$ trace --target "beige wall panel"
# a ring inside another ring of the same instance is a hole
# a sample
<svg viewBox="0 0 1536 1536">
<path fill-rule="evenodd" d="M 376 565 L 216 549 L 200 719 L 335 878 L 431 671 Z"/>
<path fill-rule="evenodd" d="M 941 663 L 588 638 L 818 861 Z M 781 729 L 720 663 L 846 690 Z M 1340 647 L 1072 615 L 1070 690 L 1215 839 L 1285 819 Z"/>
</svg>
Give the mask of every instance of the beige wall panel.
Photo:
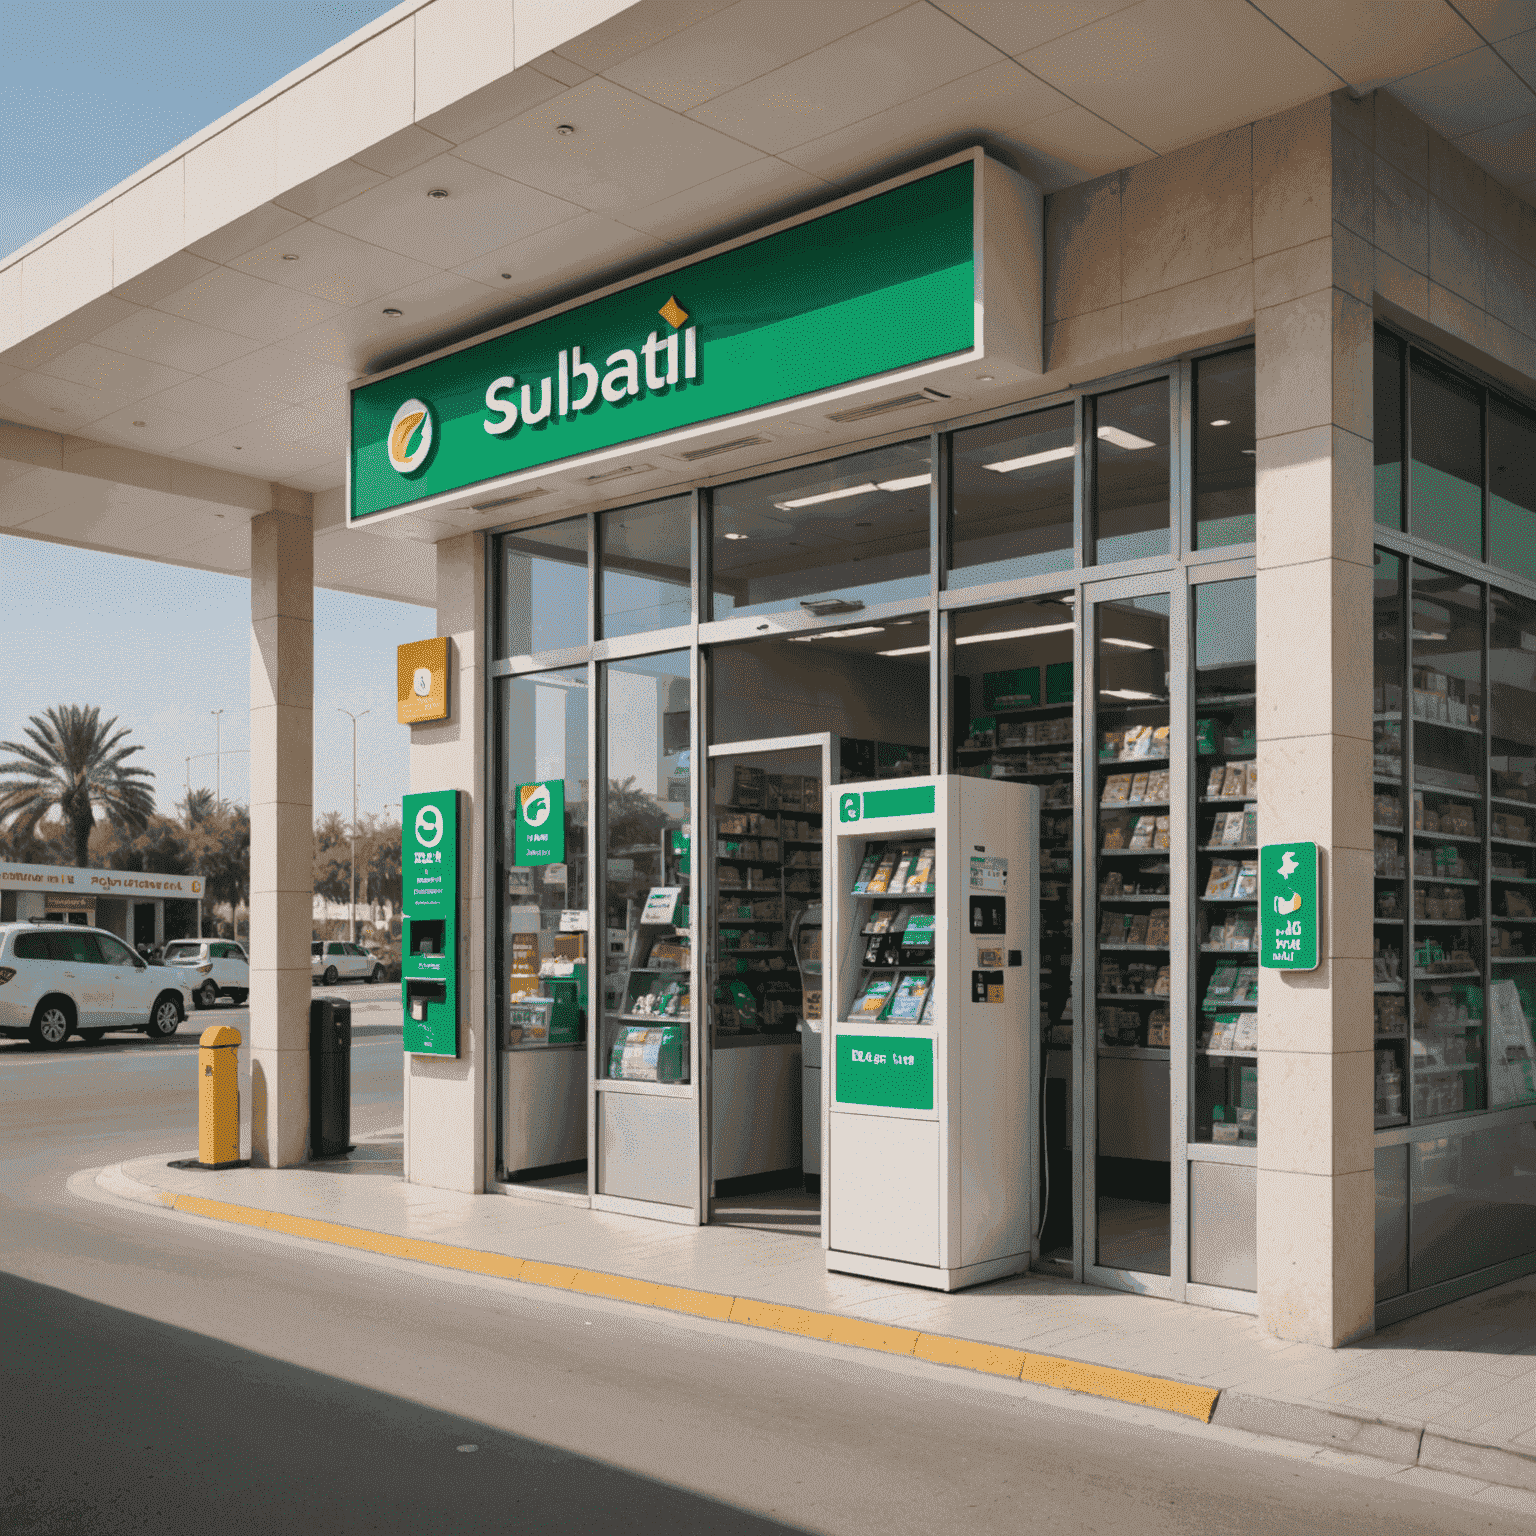
<svg viewBox="0 0 1536 1536">
<path fill-rule="evenodd" d="M 1258 1189 L 1258 1286 L 1260 1319 L 1269 1331 L 1283 1337 L 1332 1347 L 1372 1330 L 1374 1314 L 1374 1246 L 1368 1237 L 1374 1230 L 1375 1201 L 1374 1172 L 1367 1170 L 1330 1177 L 1265 1168 L 1261 1143 Z"/>
<path fill-rule="evenodd" d="M 1045 317 L 1050 322 L 1098 311 L 1119 303 L 1121 296 L 1121 174 L 1117 173 L 1053 194 L 1047 201 L 1045 256 Z"/>
<path fill-rule="evenodd" d="M 1332 121 L 1328 98 L 1324 97 L 1289 111 L 1255 123 L 1252 129 L 1253 245 L 1256 255 L 1272 253 L 1327 237 L 1333 218 L 1331 198 Z"/>
<path fill-rule="evenodd" d="M 112 213 L 109 205 L 83 218 L 25 258 L 20 265 L 22 273 L 21 314 L 23 335 L 35 333 L 75 312 L 84 296 L 103 294 L 112 287 Z"/>
<path fill-rule="evenodd" d="M 418 121 L 457 103 L 460 99 L 512 73 L 517 66 L 513 0 L 438 0 L 415 13 L 415 116 Z"/>
<path fill-rule="evenodd" d="M 184 243 L 185 164 L 181 158 L 116 197 L 110 207 L 113 230 L 113 284 L 117 288 L 159 264 L 168 249 L 178 250 Z"/>
</svg>

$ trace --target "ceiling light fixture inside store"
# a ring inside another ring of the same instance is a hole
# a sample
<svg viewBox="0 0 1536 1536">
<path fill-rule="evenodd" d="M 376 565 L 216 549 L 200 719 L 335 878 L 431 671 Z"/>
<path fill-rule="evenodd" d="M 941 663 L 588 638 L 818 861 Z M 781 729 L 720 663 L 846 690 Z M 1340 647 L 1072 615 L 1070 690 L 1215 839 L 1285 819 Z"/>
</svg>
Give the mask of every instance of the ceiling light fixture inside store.
<svg viewBox="0 0 1536 1536">
<path fill-rule="evenodd" d="M 957 646 L 1000 641 L 1070 631 L 1076 628 L 1074 620 L 1067 622 L 959 637 L 954 641 Z"/>
<path fill-rule="evenodd" d="M 798 643 L 807 643 L 820 640 L 851 637 L 884 632 L 884 626 L 861 626 L 851 628 L 839 629 L 804 635 L 790 636 L 791 641 Z"/>
<path fill-rule="evenodd" d="M 1154 646 L 1145 642 L 1106 635 L 1102 637 L 1103 643 L 1123 648 L 1146 651 L 1153 650 Z"/>
<path fill-rule="evenodd" d="M 733 532 L 728 532 L 724 534 L 724 539 L 732 541 L 744 541 L 748 539 L 749 535 Z"/>
<path fill-rule="evenodd" d="M 1014 459 L 986 464 L 982 467 L 994 472 L 1006 473 L 1047 463 L 1071 458 L 1075 451 L 1073 445 L 1066 446 L 1045 450 Z"/>
<path fill-rule="evenodd" d="M 1215 419 L 1210 422 L 1210 426 L 1214 428 L 1219 428 L 1227 426 L 1231 424 L 1230 419 Z"/>
<path fill-rule="evenodd" d="M 1130 451 L 1140 450 L 1156 446 L 1153 442 L 1112 426 L 1101 426 L 1097 428 L 1096 434 L 1099 439 L 1119 448 Z"/>
<path fill-rule="evenodd" d="M 576 129 L 572 124 L 563 123 L 556 126 L 555 131 L 558 136 L 570 136 L 575 134 Z"/>
<path fill-rule="evenodd" d="M 1131 689 L 1099 689 L 1101 697 L 1109 697 L 1133 701 L 1155 701 L 1159 696 L 1143 691 Z"/>
<path fill-rule="evenodd" d="M 432 199 L 439 200 L 448 198 L 450 194 L 447 188 L 433 188 L 428 191 L 427 196 Z"/>
<path fill-rule="evenodd" d="M 924 645 L 881 651 L 879 655 L 887 657 L 896 657 L 929 653 L 930 645 Z"/>
<path fill-rule="evenodd" d="M 1446 641 L 1448 637 L 1444 632 L 1430 631 L 1423 631 L 1415 629 L 1412 633 L 1412 639 L 1417 640 L 1440 642 Z"/>
<path fill-rule="evenodd" d="M 773 504 L 777 510 L 794 510 L 817 505 L 836 500 L 873 493 L 880 488 L 873 482 L 867 482 L 856 486 L 842 488 L 806 497 L 777 502 Z"/>
<path fill-rule="evenodd" d="M 397 308 L 390 307 L 382 310 L 383 315 L 391 317 L 401 317 L 402 311 Z"/>
<path fill-rule="evenodd" d="M 281 259 L 286 262 L 295 262 L 300 259 L 299 255 L 295 253 L 284 253 Z"/>
<path fill-rule="evenodd" d="M 879 489 L 889 492 L 897 492 L 931 485 L 931 474 L 925 473 L 921 475 L 895 479 L 877 483 Z"/>
</svg>

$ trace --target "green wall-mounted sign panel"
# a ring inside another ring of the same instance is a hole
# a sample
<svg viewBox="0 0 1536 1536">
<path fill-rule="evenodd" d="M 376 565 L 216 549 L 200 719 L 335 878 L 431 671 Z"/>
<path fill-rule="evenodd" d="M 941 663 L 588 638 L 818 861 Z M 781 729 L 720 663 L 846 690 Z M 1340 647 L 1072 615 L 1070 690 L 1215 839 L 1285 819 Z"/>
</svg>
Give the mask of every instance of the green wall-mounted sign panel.
<svg viewBox="0 0 1536 1536">
<path fill-rule="evenodd" d="M 1305 970 L 1315 969 L 1319 962 L 1318 849 L 1314 842 L 1266 844 L 1259 851 L 1260 964 L 1267 968 Z"/>
<path fill-rule="evenodd" d="M 457 1057 L 458 1035 L 457 1023 L 459 791 L 449 790 L 403 796 L 402 873 L 404 919 L 402 935 L 402 1002 L 404 1009 L 404 1051 L 411 1054 Z"/>
<path fill-rule="evenodd" d="M 844 791 L 839 794 L 839 822 L 843 824 L 869 820 L 934 814 L 936 802 L 935 785 L 928 783 L 884 790 L 862 791 Z"/>
<path fill-rule="evenodd" d="M 349 517 L 353 522 L 499 478 L 727 418 L 960 353 L 978 346 L 976 217 L 978 161 L 968 160 L 354 388 L 351 399 Z"/>
<path fill-rule="evenodd" d="M 514 793 L 515 826 L 514 843 L 514 865 L 529 866 L 564 863 L 565 857 L 564 780 L 555 779 L 516 786 Z"/>
<path fill-rule="evenodd" d="M 934 1063 L 932 1038 L 926 1037 L 838 1035 L 837 1040 L 836 1103 L 925 1110 L 934 1108 Z"/>
</svg>

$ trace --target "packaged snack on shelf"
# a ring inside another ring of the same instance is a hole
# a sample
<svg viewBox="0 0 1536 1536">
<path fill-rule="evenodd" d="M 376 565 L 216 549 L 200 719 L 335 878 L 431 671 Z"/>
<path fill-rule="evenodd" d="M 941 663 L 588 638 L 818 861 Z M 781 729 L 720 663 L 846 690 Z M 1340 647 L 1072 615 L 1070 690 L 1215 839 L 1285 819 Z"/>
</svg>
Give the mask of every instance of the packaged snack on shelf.
<svg viewBox="0 0 1536 1536">
<path fill-rule="evenodd" d="M 1145 946 L 1148 942 L 1147 932 L 1149 920 L 1147 914 L 1137 914 L 1132 916 L 1127 932 L 1125 942 L 1130 945 L 1137 946 Z"/>
<path fill-rule="evenodd" d="M 1130 850 L 1150 850 L 1153 846 L 1153 840 L 1156 829 L 1156 817 L 1144 815 L 1137 818 L 1129 845 Z"/>
<path fill-rule="evenodd" d="M 932 979 L 927 973 L 917 972 L 902 975 L 891 1000 L 887 1016 L 891 1021 L 916 1022 L 922 1018 L 932 984 Z"/>
<path fill-rule="evenodd" d="M 1106 804 L 1124 803 L 1128 801 L 1133 777 L 1124 773 L 1107 776 L 1101 795 L 1101 803 Z"/>
<path fill-rule="evenodd" d="M 1232 894 L 1239 899 L 1257 899 L 1258 868 L 1257 861 L 1245 860 L 1241 863 Z"/>
<path fill-rule="evenodd" d="M 1257 1046 L 1258 1016 L 1256 1012 L 1243 1012 L 1238 1018 L 1233 1030 L 1231 1049 L 1235 1051 L 1255 1052 Z"/>
<path fill-rule="evenodd" d="M 1217 764 L 1210 769 L 1205 789 L 1205 798 L 1210 799 L 1216 799 L 1221 797 L 1225 774 L 1224 765 Z"/>
<path fill-rule="evenodd" d="M 1226 922 L 1226 947 L 1231 950 L 1252 950 L 1255 946 L 1257 931 L 1257 915 L 1254 911 L 1239 910 L 1228 914 Z"/>
<path fill-rule="evenodd" d="M 1234 862 L 1223 860 L 1214 860 L 1211 866 L 1204 895 L 1211 898 L 1224 898 L 1232 895 L 1238 877 L 1239 865 Z"/>
<path fill-rule="evenodd" d="M 865 946 L 863 965 L 870 967 L 888 967 L 896 964 L 900 941 L 899 935 L 889 932 L 870 936 Z"/>
<path fill-rule="evenodd" d="M 870 882 L 879 866 L 881 854 L 883 850 L 882 845 L 868 844 L 859 872 L 853 884 L 853 893 L 858 894 L 868 892 Z"/>
<path fill-rule="evenodd" d="M 1127 822 L 1120 818 L 1114 818 L 1105 821 L 1102 848 L 1106 850 L 1120 850 L 1126 847 Z"/>
<path fill-rule="evenodd" d="M 1158 967 L 1152 988 L 1153 994 L 1157 996 L 1169 996 L 1171 992 L 1171 968 L 1167 965 Z"/>
<path fill-rule="evenodd" d="M 866 890 L 868 894 L 884 894 L 888 892 L 891 880 L 900 853 L 899 849 L 888 845 L 881 852 L 876 870 L 869 880 Z"/>
<path fill-rule="evenodd" d="M 1168 803 L 1170 782 L 1169 769 L 1153 770 L 1149 775 L 1147 794 L 1148 800 L 1159 804 Z"/>
<path fill-rule="evenodd" d="M 1218 1105 L 1213 1107 L 1212 1113 L 1211 1138 L 1213 1143 L 1226 1144 L 1237 1144 L 1240 1139 L 1240 1131 L 1235 1119 L 1229 1121 L 1226 1117 L 1227 1111 L 1225 1106 Z"/>
<path fill-rule="evenodd" d="M 1208 983 L 1203 1005 L 1207 1007 L 1221 1007 L 1230 1002 L 1237 975 L 1237 965 L 1223 962 L 1217 964 Z"/>
<path fill-rule="evenodd" d="M 1148 1047 L 1167 1049 L 1170 1045 L 1170 1022 L 1167 1009 L 1153 1009 L 1148 1019 L 1146 1043 Z"/>
<path fill-rule="evenodd" d="M 1212 718 L 1199 718 L 1196 725 L 1196 751 L 1199 756 L 1210 756 L 1216 752 L 1219 728 L 1219 722 Z"/>
<path fill-rule="evenodd" d="M 923 893 L 930 893 L 934 890 L 936 845 L 928 844 L 920 848 L 908 876 L 906 889 L 908 894 Z"/>
<path fill-rule="evenodd" d="M 913 913 L 908 917 L 899 937 L 900 943 L 898 962 L 901 966 L 931 964 L 934 959 L 934 948 L 936 917 L 930 913 Z"/>
<path fill-rule="evenodd" d="M 1099 747 L 1099 759 L 1104 760 L 1112 760 L 1117 759 L 1123 755 L 1124 738 L 1125 734 L 1122 730 L 1111 730 L 1102 732 Z"/>
<path fill-rule="evenodd" d="M 1152 728 L 1147 725 L 1134 725 L 1126 729 L 1121 755 L 1122 759 L 1144 758 L 1152 754 L 1153 746 Z"/>
<path fill-rule="evenodd" d="M 738 1027 L 744 1030 L 756 1030 L 759 1026 L 759 1022 L 756 996 L 745 982 L 732 981 L 727 985 L 737 1012 Z"/>
<path fill-rule="evenodd" d="M 1168 849 L 1171 845 L 1171 818 L 1165 815 L 1156 817 L 1153 844 L 1155 849 Z"/>
<path fill-rule="evenodd" d="M 1150 748 L 1152 756 L 1166 758 L 1169 754 L 1169 744 L 1171 737 L 1170 727 L 1166 725 L 1161 725 L 1154 728 L 1151 734 Z"/>
<path fill-rule="evenodd" d="M 863 930 L 864 934 L 884 934 L 890 930 L 898 915 L 900 909 L 894 905 L 887 904 L 873 907 L 870 917 Z"/>
<path fill-rule="evenodd" d="M 1155 908 L 1148 916 L 1146 942 L 1153 946 L 1166 947 L 1170 939 L 1170 910 L 1166 908 Z"/>
<path fill-rule="evenodd" d="M 1246 788 L 1246 769 L 1244 764 L 1229 764 L 1225 769 L 1222 785 L 1219 793 L 1221 797 L 1229 799 L 1242 797 Z"/>
<path fill-rule="evenodd" d="M 1110 870 L 1101 881 L 1099 894 L 1103 897 L 1115 897 L 1124 893 L 1124 874 L 1119 870 Z"/>
<path fill-rule="evenodd" d="M 1126 942 L 1126 935 L 1130 921 L 1130 914 L 1113 911 L 1104 911 L 1101 915 L 1100 938 L 1101 943 L 1121 945 Z"/>
<path fill-rule="evenodd" d="M 1132 781 L 1127 797 L 1129 803 L 1141 803 L 1148 798 L 1149 773 L 1141 772 L 1132 776 Z"/>
<path fill-rule="evenodd" d="M 894 975 L 888 974 L 867 977 L 850 1010 L 850 1018 L 857 1020 L 865 1020 L 877 1018 L 882 1014 L 895 988 L 896 982 Z"/>
</svg>

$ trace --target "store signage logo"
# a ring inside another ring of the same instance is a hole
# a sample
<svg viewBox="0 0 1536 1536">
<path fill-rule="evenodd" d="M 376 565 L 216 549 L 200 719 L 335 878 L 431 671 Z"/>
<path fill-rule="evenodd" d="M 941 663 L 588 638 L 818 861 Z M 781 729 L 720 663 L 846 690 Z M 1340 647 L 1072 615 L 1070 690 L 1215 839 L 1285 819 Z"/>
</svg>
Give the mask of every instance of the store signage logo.
<svg viewBox="0 0 1536 1536">
<path fill-rule="evenodd" d="M 1319 964 L 1318 850 L 1314 842 L 1265 845 L 1260 851 L 1260 965 L 1276 969 L 1312 970 Z"/>
<path fill-rule="evenodd" d="M 839 798 L 839 822 L 845 824 L 872 818 L 885 818 L 931 814 L 935 813 L 936 797 L 935 785 L 928 783 L 893 789 L 842 793 Z"/>
<path fill-rule="evenodd" d="M 404 402 L 395 412 L 386 442 L 387 453 L 391 466 L 402 475 L 409 474 L 422 464 L 430 452 L 434 434 L 432 413 L 429 407 L 419 399 L 412 398 Z"/>
<path fill-rule="evenodd" d="M 514 866 L 563 864 L 565 859 L 564 781 L 559 779 L 518 785 L 514 795 L 515 817 Z"/>
<path fill-rule="evenodd" d="M 858 822 L 861 818 L 861 802 L 860 797 L 856 792 L 840 796 L 839 813 L 839 820 L 843 823 Z"/>
<path fill-rule="evenodd" d="M 434 805 L 425 805 L 418 811 L 415 821 L 415 830 L 418 843 L 424 848 L 434 849 L 443 836 L 443 819 L 441 811 Z"/>
<path fill-rule="evenodd" d="M 584 413 L 604 400 L 617 405 L 642 393 L 642 356 L 644 389 L 659 392 L 679 384 L 679 331 L 689 315 L 672 296 L 658 312 L 674 333 L 663 337 L 654 329 L 637 348 L 621 348 L 606 356 L 602 378 L 595 363 L 586 357 L 582 344 L 559 351 L 554 374 L 544 376 L 537 385 L 538 404 L 534 403 L 535 387 L 526 382 L 519 386 L 515 375 L 504 375 L 493 380 L 485 392 L 487 418 L 482 424 L 485 432 L 497 437 L 513 432 L 520 424 L 531 428 L 554 417 L 558 421 Z M 681 379 L 692 382 L 698 379 L 698 342 L 696 325 L 682 331 Z"/>
</svg>

